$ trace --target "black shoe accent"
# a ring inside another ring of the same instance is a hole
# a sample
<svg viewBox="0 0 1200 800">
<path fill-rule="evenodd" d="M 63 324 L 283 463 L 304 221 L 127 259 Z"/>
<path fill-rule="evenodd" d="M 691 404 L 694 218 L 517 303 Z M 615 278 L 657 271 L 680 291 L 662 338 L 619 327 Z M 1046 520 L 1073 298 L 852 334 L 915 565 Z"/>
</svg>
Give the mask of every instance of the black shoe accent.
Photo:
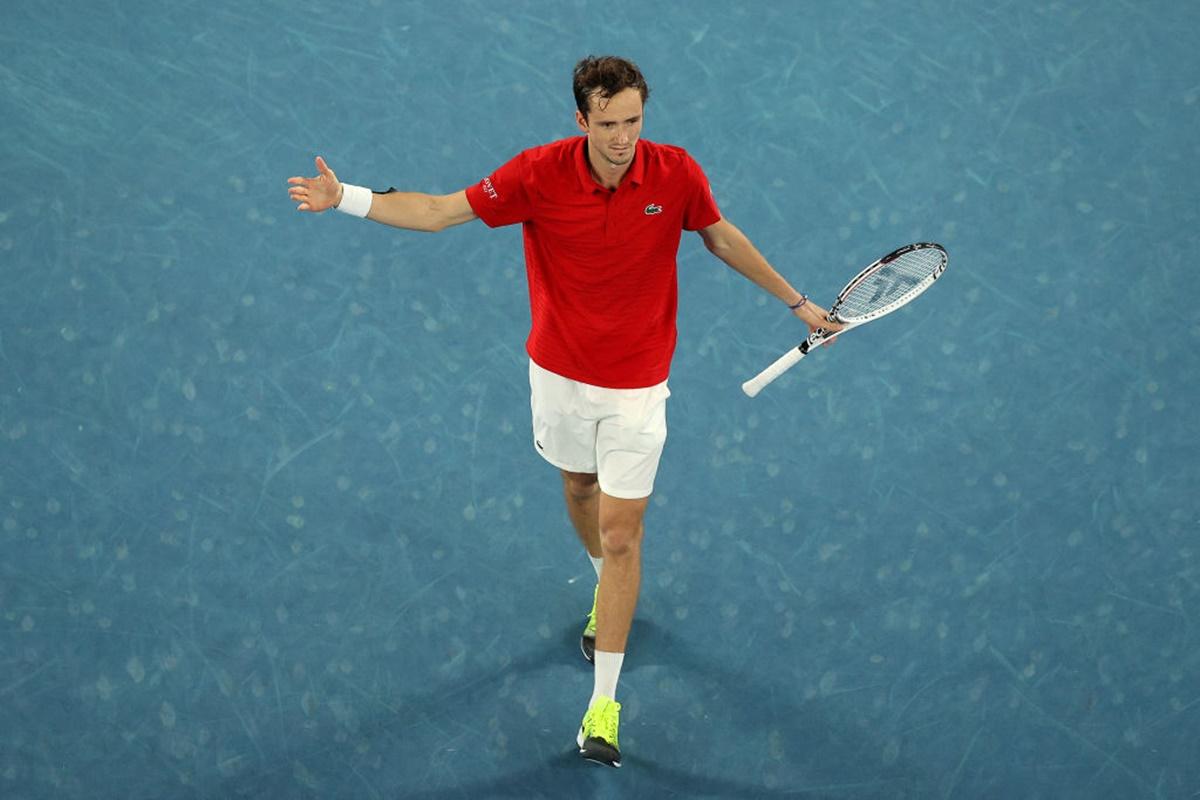
<svg viewBox="0 0 1200 800">
<path fill-rule="evenodd" d="M 622 765 L 620 751 L 605 740 L 595 737 L 590 737 L 585 740 L 579 751 L 582 758 L 603 765 L 618 768 Z"/>
<path fill-rule="evenodd" d="M 595 659 L 594 655 L 595 649 L 595 638 L 593 637 L 581 636 L 580 643 L 581 650 L 586 660 L 590 663 L 594 663 Z"/>
</svg>

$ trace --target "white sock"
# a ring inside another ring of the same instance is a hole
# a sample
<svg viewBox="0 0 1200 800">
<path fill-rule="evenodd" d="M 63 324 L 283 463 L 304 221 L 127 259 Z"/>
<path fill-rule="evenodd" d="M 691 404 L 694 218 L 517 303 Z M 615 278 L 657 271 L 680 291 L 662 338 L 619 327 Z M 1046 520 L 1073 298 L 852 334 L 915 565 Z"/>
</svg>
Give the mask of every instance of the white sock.
<svg viewBox="0 0 1200 800">
<path fill-rule="evenodd" d="M 603 564 L 603 557 L 599 557 L 591 556 L 589 552 L 588 556 L 595 570 L 597 576 L 597 580 L 599 580 Z"/>
<path fill-rule="evenodd" d="M 595 650 L 594 688 L 592 697 L 589 703 L 589 708 L 601 694 L 614 700 L 616 699 L 616 690 L 625 653 L 618 653 Z"/>
</svg>

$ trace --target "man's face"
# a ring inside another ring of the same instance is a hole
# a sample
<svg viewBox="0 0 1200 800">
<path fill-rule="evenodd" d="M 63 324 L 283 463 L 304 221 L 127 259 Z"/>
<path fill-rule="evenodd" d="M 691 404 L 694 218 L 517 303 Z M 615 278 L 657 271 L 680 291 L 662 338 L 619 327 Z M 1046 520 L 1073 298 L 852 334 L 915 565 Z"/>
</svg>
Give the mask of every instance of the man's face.
<svg viewBox="0 0 1200 800">
<path fill-rule="evenodd" d="M 594 92 L 589 98 L 589 113 L 586 118 L 577 109 L 576 116 L 578 127 L 587 135 L 589 151 L 602 162 L 615 167 L 627 166 L 634 157 L 643 122 L 643 104 L 640 92 L 633 88 L 627 88 L 607 99 L 599 98 Z"/>
</svg>

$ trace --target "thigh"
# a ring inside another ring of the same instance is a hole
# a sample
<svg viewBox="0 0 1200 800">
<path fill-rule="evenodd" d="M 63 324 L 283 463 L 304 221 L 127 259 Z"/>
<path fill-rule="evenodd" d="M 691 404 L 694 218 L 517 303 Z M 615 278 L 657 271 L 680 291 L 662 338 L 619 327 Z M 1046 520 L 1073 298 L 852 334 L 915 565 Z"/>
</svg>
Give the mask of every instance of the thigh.
<svg viewBox="0 0 1200 800">
<path fill-rule="evenodd" d="M 620 498 L 601 492 L 600 496 L 599 511 L 600 526 L 603 531 L 610 531 L 619 530 L 634 533 L 640 533 L 645 512 L 648 506 L 649 496 L 638 498 Z"/>
</svg>

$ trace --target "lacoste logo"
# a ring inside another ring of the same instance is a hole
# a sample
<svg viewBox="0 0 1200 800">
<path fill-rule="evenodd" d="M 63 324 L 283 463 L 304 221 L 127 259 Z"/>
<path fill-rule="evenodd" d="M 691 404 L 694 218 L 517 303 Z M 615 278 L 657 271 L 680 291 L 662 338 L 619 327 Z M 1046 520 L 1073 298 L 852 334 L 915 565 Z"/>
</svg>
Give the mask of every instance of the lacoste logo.
<svg viewBox="0 0 1200 800">
<path fill-rule="evenodd" d="M 662 213 L 663 207 L 660 205 L 652 203 L 647 205 L 644 211 L 645 215 L 654 215 Z"/>
</svg>

